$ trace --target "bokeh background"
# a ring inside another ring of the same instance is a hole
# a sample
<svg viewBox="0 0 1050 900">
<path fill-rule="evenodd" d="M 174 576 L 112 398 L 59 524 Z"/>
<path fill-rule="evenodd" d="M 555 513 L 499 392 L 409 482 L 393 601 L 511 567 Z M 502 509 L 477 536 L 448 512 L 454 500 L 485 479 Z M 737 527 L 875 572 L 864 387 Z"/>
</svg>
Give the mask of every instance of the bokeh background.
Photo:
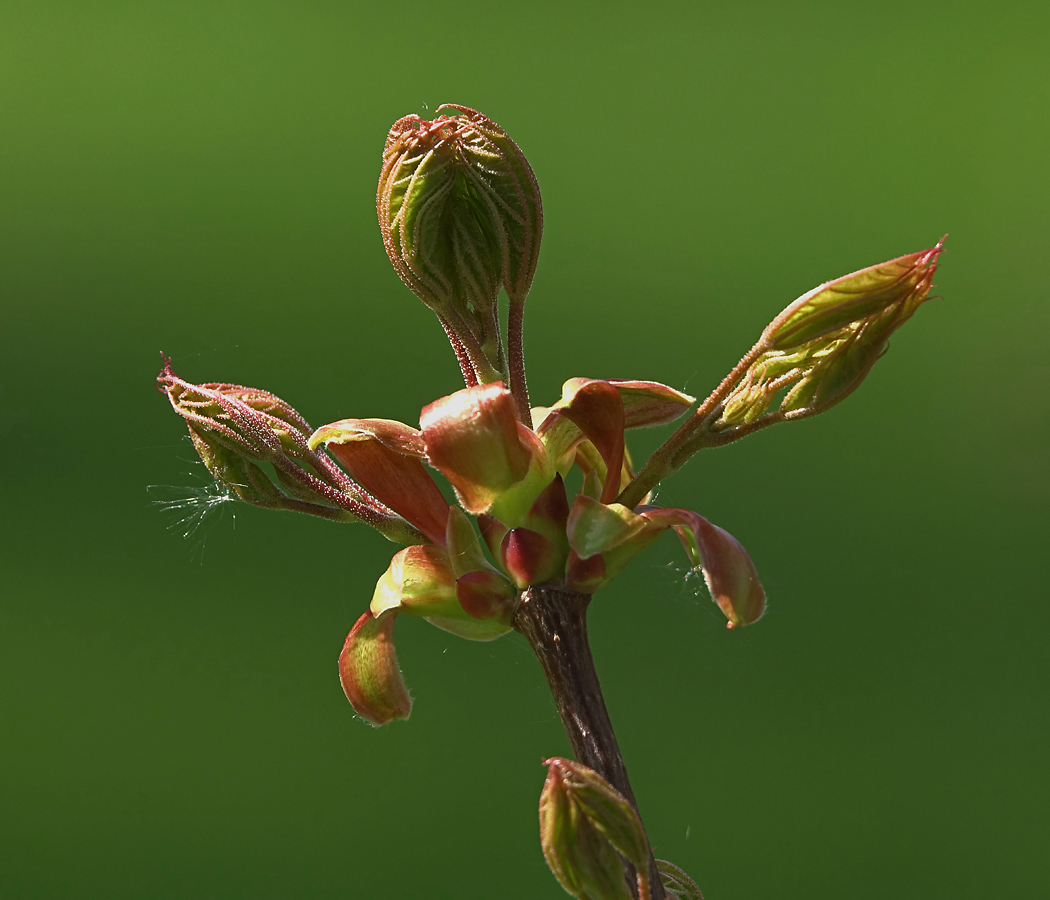
<svg viewBox="0 0 1050 900">
<path fill-rule="evenodd" d="M 823 418 L 775 428 L 699 458 L 661 487 L 661 502 L 700 510 L 748 546 L 771 597 L 765 620 L 730 634 L 669 536 L 647 551 L 591 608 L 594 651 L 656 853 L 691 872 L 709 900 L 1042 897 L 1050 891 L 1046 546 L 1048 403 L 1046 250 L 1050 233 L 1048 6 L 1044 3 L 579 3 L 4 2 L 0 8 L 0 560 L 0 895 L 6 898 L 534 898 L 563 896 L 540 856 L 535 812 L 545 756 L 569 752 L 538 667 L 520 636 L 472 645 L 409 618 L 398 625 L 399 656 L 417 703 L 411 721 L 375 731 L 353 717 L 336 680 L 335 657 L 395 547 L 369 531 L 224 503 L 205 509 L 207 478 L 154 381 L 163 349 L 186 378 L 256 384 L 289 399 L 314 425 L 350 415 L 416 419 L 420 406 L 459 387 L 454 360 L 435 321 L 395 277 L 381 246 L 372 203 L 384 135 L 395 118 L 452 100 L 485 110 L 521 144 L 541 180 L 547 227 L 526 330 L 533 400 L 550 402 L 570 375 L 648 377 L 706 395 L 781 307 L 822 280 L 948 239 L 935 292 L 858 393 Z M 198 495 L 188 521 L 156 504 Z M 646 432 L 632 446 L 641 454 L 660 439 Z"/>
</svg>

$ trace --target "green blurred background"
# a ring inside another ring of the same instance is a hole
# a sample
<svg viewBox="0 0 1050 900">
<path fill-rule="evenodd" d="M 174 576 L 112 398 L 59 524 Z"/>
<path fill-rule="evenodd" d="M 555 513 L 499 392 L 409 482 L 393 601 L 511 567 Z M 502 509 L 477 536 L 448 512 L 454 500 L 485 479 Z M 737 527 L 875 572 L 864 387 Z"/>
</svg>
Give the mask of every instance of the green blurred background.
<svg viewBox="0 0 1050 900">
<path fill-rule="evenodd" d="M 454 360 L 435 321 L 395 277 L 381 246 L 372 203 L 384 135 L 394 118 L 451 100 L 484 110 L 527 152 L 542 185 L 547 228 L 526 331 L 533 402 L 550 402 L 570 375 L 652 378 L 705 395 L 785 304 L 822 280 L 929 245 L 950 231 L 935 292 L 858 393 L 824 417 L 771 430 L 700 458 L 662 487 L 660 502 L 697 509 L 742 539 L 762 572 L 771 609 L 760 625 L 734 634 L 685 572 L 684 554 L 670 536 L 649 550 L 592 606 L 592 644 L 655 850 L 695 875 L 709 900 L 1040 897 L 1050 895 L 1047 629 L 1050 617 L 1038 549 L 1046 544 L 1048 399 L 1046 253 L 1050 232 L 1048 8 L 1045 3 L 444 4 L 5 2 L 0 7 L 0 435 L 3 454 L 0 631 L 0 893 L 2 898 L 534 898 L 563 896 L 540 856 L 535 811 L 546 756 L 569 752 L 540 671 L 519 636 L 472 645 L 411 619 L 398 625 L 399 655 L 417 703 L 411 721 L 375 731 L 354 718 L 336 680 L 335 657 L 395 547 L 367 530 L 227 504 L 186 525 L 153 504 L 208 484 L 154 378 L 164 349 L 185 378 L 256 384 L 289 399 L 314 425 L 350 415 L 417 419 L 419 407 L 459 386 Z"/>
</svg>

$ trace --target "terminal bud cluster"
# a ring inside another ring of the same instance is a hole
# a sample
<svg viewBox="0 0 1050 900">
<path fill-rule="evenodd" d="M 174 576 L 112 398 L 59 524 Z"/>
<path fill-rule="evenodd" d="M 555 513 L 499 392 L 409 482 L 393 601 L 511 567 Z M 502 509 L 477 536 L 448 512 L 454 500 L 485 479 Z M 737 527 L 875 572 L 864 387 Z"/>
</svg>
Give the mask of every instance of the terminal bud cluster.
<svg viewBox="0 0 1050 900">
<path fill-rule="evenodd" d="M 465 106 L 445 105 L 431 121 L 411 114 L 394 122 L 383 150 L 377 197 L 380 232 L 390 261 L 403 282 L 433 311 L 452 345 L 465 386 L 428 404 L 414 425 L 384 418 L 339 418 L 314 430 L 292 406 L 267 391 L 226 383 L 184 381 L 166 358 L 157 383 L 187 427 L 195 449 L 213 477 L 246 504 L 370 525 L 399 546 L 377 583 L 370 601 L 350 630 L 339 658 L 339 677 L 349 702 L 360 717 L 375 726 L 410 717 L 412 702 L 394 650 L 395 623 L 403 616 L 418 617 L 468 640 L 491 641 L 519 627 L 525 598 L 536 589 L 583 605 L 665 532 L 674 532 L 731 629 L 753 624 L 764 612 L 767 600 L 755 564 L 739 540 L 695 511 L 652 504 L 654 487 L 700 450 L 730 443 L 764 427 L 825 412 L 857 389 L 886 350 L 888 338 L 927 300 L 943 243 L 829 281 L 798 298 L 773 319 L 752 348 L 704 401 L 632 372 L 625 378 L 570 377 L 551 406 L 531 406 L 524 372 L 523 310 L 537 266 L 544 223 L 538 179 L 518 145 L 490 118 Z M 570 895 L 587 900 L 700 900 L 697 885 L 673 864 L 654 860 L 635 806 L 600 773 L 570 760 L 551 758 L 541 801 L 541 843 L 550 867 Z M 625 441 L 631 429 L 665 427 L 676 421 L 679 427 L 638 469 Z M 598 755 L 615 761 L 621 786 L 627 784 L 615 740 Z M 587 660 L 567 660 L 563 670 L 592 665 L 584 628 L 578 638 Z M 567 732 L 583 726 L 562 710 Z M 556 697 L 573 695 L 551 681 Z"/>
</svg>

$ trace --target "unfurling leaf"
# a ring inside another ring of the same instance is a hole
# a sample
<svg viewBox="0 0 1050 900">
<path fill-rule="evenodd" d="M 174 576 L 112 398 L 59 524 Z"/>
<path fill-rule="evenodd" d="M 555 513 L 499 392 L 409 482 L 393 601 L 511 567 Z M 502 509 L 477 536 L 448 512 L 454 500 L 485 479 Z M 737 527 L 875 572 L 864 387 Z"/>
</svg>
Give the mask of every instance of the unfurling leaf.
<svg viewBox="0 0 1050 900">
<path fill-rule="evenodd" d="M 426 122 L 413 114 L 396 121 L 387 137 L 377 195 L 377 209 L 386 252 L 402 280 L 438 315 L 452 339 L 464 345 L 481 382 L 497 380 L 504 364 L 496 300 L 501 287 L 506 288 L 512 307 L 523 305 L 535 272 L 542 230 L 542 206 L 536 178 L 522 151 L 496 123 L 471 108 L 447 104 L 437 109 L 453 111 Z"/>
<path fill-rule="evenodd" d="M 640 504 L 661 480 L 676 472 L 700 449 L 724 445 L 771 424 L 817 415 L 840 402 L 858 387 L 887 348 L 890 335 L 910 318 L 928 297 L 944 239 L 935 246 L 842 277 L 821 285 L 796 300 L 771 322 L 755 345 L 676 433 L 654 452 L 640 472 L 621 491 L 616 500 L 631 509 Z"/>
<path fill-rule="evenodd" d="M 720 417 L 712 424 L 712 432 L 724 432 L 774 414 L 784 420 L 817 414 L 839 402 L 855 390 L 885 350 L 891 333 L 907 321 L 927 298 L 942 243 L 933 248 L 873 266 L 821 285 L 793 302 L 765 330 L 749 367 L 724 401 Z M 787 390 L 776 413 L 768 413 L 779 392 Z"/>
<path fill-rule="evenodd" d="M 639 884 L 647 893 L 649 851 L 646 835 L 636 812 L 629 802 L 604 779 L 591 769 L 567 759 L 553 758 L 545 762 L 549 769 L 540 802 L 540 829 L 542 850 L 552 871 L 567 892 L 580 900 L 630 900 L 632 895 L 624 876 L 621 855 L 633 865 L 638 872 Z"/>
<path fill-rule="evenodd" d="M 425 539 L 417 528 L 367 494 L 309 441 L 312 428 L 295 409 L 271 393 L 239 385 L 223 383 L 192 384 L 176 376 L 168 359 L 157 380 L 160 390 L 166 394 L 174 410 L 186 421 L 195 448 L 211 474 L 244 501 L 262 507 L 302 512 L 338 521 L 365 521 L 393 541 L 411 544 Z M 276 482 L 258 465 L 271 464 Z"/>
</svg>

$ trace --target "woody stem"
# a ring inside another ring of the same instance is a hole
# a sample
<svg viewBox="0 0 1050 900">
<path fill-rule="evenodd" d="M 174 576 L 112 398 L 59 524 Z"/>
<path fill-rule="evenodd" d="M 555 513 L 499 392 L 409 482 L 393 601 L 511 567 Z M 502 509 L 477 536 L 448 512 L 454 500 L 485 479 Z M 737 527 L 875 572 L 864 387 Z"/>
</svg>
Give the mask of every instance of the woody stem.
<svg viewBox="0 0 1050 900">
<path fill-rule="evenodd" d="M 549 684 L 575 758 L 601 775 L 637 809 L 637 804 L 604 700 L 588 641 L 586 615 L 590 596 L 548 586 L 528 588 L 522 595 L 521 603 L 513 621 L 514 628 L 525 636 L 538 659 Z M 667 900 L 650 848 L 649 875 L 651 900 Z M 637 874 L 633 865 L 623 860 L 625 879 L 637 899 Z"/>
</svg>

